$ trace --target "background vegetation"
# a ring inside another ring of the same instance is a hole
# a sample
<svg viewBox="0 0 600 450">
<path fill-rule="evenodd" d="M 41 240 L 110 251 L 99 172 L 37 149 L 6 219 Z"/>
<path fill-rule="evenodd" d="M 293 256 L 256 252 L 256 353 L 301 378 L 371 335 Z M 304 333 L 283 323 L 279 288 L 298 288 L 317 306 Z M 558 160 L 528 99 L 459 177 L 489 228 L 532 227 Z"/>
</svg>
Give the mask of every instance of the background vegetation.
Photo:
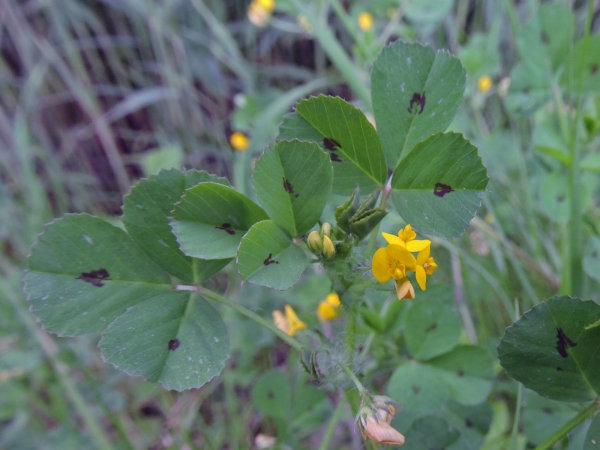
<svg viewBox="0 0 600 450">
<path fill-rule="evenodd" d="M 202 169 L 227 178 L 242 192 L 250 193 L 249 169 L 253 160 L 275 136 L 283 115 L 300 99 L 318 93 L 340 96 L 370 111 L 368 83 L 371 64 L 385 43 L 398 39 L 422 42 L 459 56 L 467 71 L 467 92 L 450 130 L 461 132 L 478 147 L 491 180 L 480 212 L 462 239 L 434 242 L 439 268 L 423 297 L 442 298 L 460 317 L 461 341 L 484 345 L 493 359 L 503 330 L 523 312 L 555 293 L 571 293 L 598 301 L 600 235 L 598 202 L 599 137 L 600 44 L 594 35 L 578 90 L 568 75 L 581 57 L 575 44 L 583 36 L 587 19 L 593 35 L 600 28 L 597 5 L 589 16 L 587 2 L 491 1 L 444 0 L 280 1 L 267 23 L 251 24 L 246 1 L 66 0 L 58 2 L 4 0 L 0 14 L 0 448 L 215 448 L 257 448 L 276 435 L 284 448 L 361 448 L 363 444 L 350 411 L 339 407 L 339 391 L 324 384 L 319 391 L 286 345 L 255 325 L 224 309 L 233 350 L 224 372 L 202 388 L 177 394 L 127 376 L 101 361 L 96 345 L 98 337 L 54 338 L 43 331 L 29 313 L 20 283 L 29 249 L 46 222 L 67 212 L 91 212 L 118 225 L 123 196 L 137 179 L 170 167 Z M 520 388 L 496 364 L 492 391 L 479 412 L 471 448 L 533 448 L 578 412 L 580 404 L 559 404 Z M 241 288 L 237 274 L 231 269 L 211 280 L 213 288 L 265 316 L 289 302 L 312 326 L 320 326 L 314 311 L 330 291 L 325 275 L 314 272 L 292 290 L 274 294 L 247 283 Z M 393 370 L 381 356 L 403 348 L 401 326 L 383 339 L 367 316 L 357 325 L 364 338 L 366 385 L 382 392 Z M 584 423 L 555 448 L 580 449 L 589 423 Z M 251 137 L 245 152 L 234 151 L 228 140 L 235 130 Z M 574 158 L 581 162 L 576 175 L 583 187 L 574 198 L 568 189 Z M 275 400 L 261 396 L 261 386 L 282 386 Z M 391 213 L 382 225 L 392 232 L 403 222 Z M 358 19 L 364 11 L 372 15 L 372 25 Z M 577 220 L 573 215 L 572 200 L 580 206 Z M 389 308 L 384 298 L 373 309 Z M 402 431 L 402 410 L 395 426 Z"/>
</svg>

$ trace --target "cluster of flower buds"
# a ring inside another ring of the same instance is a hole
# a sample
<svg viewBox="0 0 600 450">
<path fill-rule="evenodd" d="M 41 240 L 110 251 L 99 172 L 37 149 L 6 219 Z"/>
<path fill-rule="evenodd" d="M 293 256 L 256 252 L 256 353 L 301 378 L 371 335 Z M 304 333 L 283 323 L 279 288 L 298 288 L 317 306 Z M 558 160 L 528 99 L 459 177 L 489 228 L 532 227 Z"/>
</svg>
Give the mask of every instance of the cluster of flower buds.
<svg viewBox="0 0 600 450">
<path fill-rule="evenodd" d="M 306 241 L 310 251 L 317 255 L 322 254 L 327 259 L 332 259 L 336 251 L 332 240 L 331 239 L 331 225 L 325 221 L 321 227 L 320 231 L 312 231 L 308 236 Z"/>
<path fill-rule="evenodd" d="M 403 445 L 405 441 L 405 437 L 390 425 L 396 411 L 396 408 L 391 404 L 393 400 L 385 396 L 374 396 L 368 401 L 368 405 L 361 407 L 357 416 L 357 420 L 363 438 L 372 440 L 376 442 L 388 445 Z"/>
</svg>

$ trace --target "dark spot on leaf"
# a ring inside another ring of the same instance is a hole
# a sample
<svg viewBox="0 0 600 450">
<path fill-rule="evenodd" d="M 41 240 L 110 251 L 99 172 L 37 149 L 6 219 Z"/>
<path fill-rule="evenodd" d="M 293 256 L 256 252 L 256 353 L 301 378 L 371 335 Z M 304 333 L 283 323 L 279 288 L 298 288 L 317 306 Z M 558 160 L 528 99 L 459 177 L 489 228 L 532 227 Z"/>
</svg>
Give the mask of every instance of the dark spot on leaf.
<svg viewBox="0 0 600 450">
<path fill-rule="evenodd" d="M 567 347 L 574 347 L 578 344 L 569 339 L 561 328 L 557 328 L 557 338 L 558 338 L 556 346 L 557 350 L 562 358 L 568 358 Z"/>
<path fill-rule="evenodd" d="M 173 339 L 168 342 L 168 349 L 171 351 L 175 351 L 180 345 L 180 341 L 177 339 Z"/>
<path fill-rule="evenodd" d="M 553 414 L 553 410 L 549 407 L 545 407 L 543 410 L 544 413 L 549 415 L 552 414 Z"/>
<path fill-rule="evenodd" d="M 595 258 L 599 257 L 598 256 L 598 252 L 596 251 L 595 251 L 592 253 L 592 257 Z"/>
<path fill-rule="evenodd" d="M 566 197 L 565 195 L 560 195 L 558 196 L 557 197 L 557 201 L 560 203 L 564 201 Z"/>
<path fill-rule="evenodd" d="M 342 162 L 341 158 L 335 153 L 331 153 L 330 156 L 330 160 L 333 162 Z"/>
<path fill-rule="evenodd" d="M 460 369 L 457 372 L 457 374 L 459 377 L 463 377 L 465 373 L 464 372 L 462 369 Z"/>
<path fill-rule="evenodd" d="M 101 287 L 105 284 L 101 280 L 109 280 L 109 272 L 105 269 L 100 269 L 98 270 L 94 270 L 88 273 L 84 272 L 79 276 L 75 279 L 80 279 L 93 285 L 97 287 Z"/>
<path fill-rule="evenodd" d="M 564 370 L 560 367 L 557 367 L 556 370 L 558 371 L 562 371 Z"/>
<path fill-rule="evenodd" d="M 424 109 L 426 101 L 425 90 L 422 94 L 414 93 L 412 97 L 408 108 L 408 112 L 412 114 L 416 113 L 421 114 Z M 416 109 L 415 107 L 416 104 Z"/>
<path fill-rule="evenodd" d="M 544 44 L 548 44 L 550 41 L 548 34 L 544 31 L 542 31 L 541 35 L 541 39 Z"/>
<path fill-rule="evenodd" d="M 269 391 L 267 395 L 268 397 L 268 398 L 272 399 L 276 397 L 275 396 L 273 392 L 271 391 Z"/>
<path fill-rule="evenodd" d="M 152 418 L 160 417 L 164 416 L 160 408 L 154 403 L 149 402 L 144 404 L 139 407 L 139 411 L 140 415 L 144 418 Z"/>
<path fill-rule="evenodd" d="M 465 421 L 465 426 L 468 428 L 472 428 L 473 424 L 468 418 Z"/>
<path fill-rule="evenodd" d="M 271 252 L 266 259 L 265 259 L 263 263 L 266 267 L 267 266 L 271 264 L 279 264 L 279 262 L 271 259 L 272 255 Z"/>
<path fill-rule="evenodd" d="M 593 64 L 590 68 L 590 72 L 591 74 L 595 74 L 598 70 L 598 66 L 597 64 Z"/>
<path fill-rule="evenodd" d="M 293 193 L 294 191 L 291 183 L 284 177 L 283 180 L 283 185 L 285 190 L 289 193 Z"/>
<path fill-rule="evenodd" d="M 330 151 L 334 151 L 339 148 L 341 148 L 341 146 L 338 142 L 333 139 L 329 138 L 324 138 L 323 140 L 323 144 L 326 149 Z"/>
<path fill-rule="evenodd" d="M 435 184 L 434 195 L 438 196 L 439 197 L 445 197 L 443 196 L 454 191 L 450 186 L 439 182 Z"/>
<path fill-rule="evenodd" d="M 299 194 L 295 194 L 295 198 L 298 198 Z"/>
<path fill-rule="evenodd" d="M 232 229 L 230 223 L 224 223 L 219 227 L 214 227 L 225 231 L 229 234 L 231 235 L 235 235 L 235 230 Z"/>
<path fill-rule="evenodd" d="M 528 95 L 530 92 L 530 88 L 527 88 L 523 89 L 523 94 Z"/>
<path fill-rule="evenodd" d="M 425 331 L 427 333 L 431 331 L 434 331 L 437 327 L 437 323 L 434 323 L 428 327 Z"/>
<path fill-rule="evenodd" d="M 416 385 L 413 384 L 412 387 L 412 391 L 416 394 L 418 394 L 420 392 L 421 388 L 420 386 Z"/>
</svg>

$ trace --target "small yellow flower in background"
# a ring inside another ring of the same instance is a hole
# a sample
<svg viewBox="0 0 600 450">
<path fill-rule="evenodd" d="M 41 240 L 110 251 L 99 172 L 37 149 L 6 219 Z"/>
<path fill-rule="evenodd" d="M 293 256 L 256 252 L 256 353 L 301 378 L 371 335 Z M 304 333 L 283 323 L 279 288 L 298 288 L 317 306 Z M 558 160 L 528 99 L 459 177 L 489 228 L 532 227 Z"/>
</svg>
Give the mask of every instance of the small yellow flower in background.
<svg viewBox="0 0 600 450">
<path fill-rule="evenodd" d="M 491 89 L 493 83 L 491 77 L 484 75 L 485 76 L 481 76 L 478 80 L 478 88 L 481 92 L 485 93 Z"/>
<path fill-rule="evenodd" d="M 358 19 L 358 23 L 361 30 L 365 31 L 369 31 L 372 29 L 373 23 L 373 17 L 370 13 L 366 12 L 363 12 L 359 14 Z"/>
<path fill-rule="evenodd" d="M 250 141 L 247 135 L 241 132 L 234 132 L 230 137 L 230 144 L 235 150 L 242 151 L 246 151 L 249 146 Z"/>
<path fill-rule="evenodd" d="M 437 267 L 433 257 L 430 257 L 430 247 L 426 247 L 424 250 L 420 251 L 417 257 L 416 276 L 417 281 L 422 290 L 426 290 L 426 275 L 430 275 L 434 272 Z"/>
<path fill-rule="evenodd" d="M 317 314 L 320 320 L 325 321 L 330 321 L 335 319 L 338 317 L 339 311 L 341 304 L 338 294 L 334 293 L 328 294 L 325 300 L 321 301 L 318 307 Z"/>
<path fill-rule="evenodd" d="M 271 18 L 273 12 L 275 8 L 275 0 L 253 0 L 249 6 L 247 15 L 250 22 L 254 25 L 258 27 L 262 27 L 266 26 L 269 22 Z"/>
<path fill-rule="evenodd" d="M 285 305 L 285 316 L 281 311 L 277 310 L 272 313 L 275 324 L 277 328 L 286 333 L 290 336 L 294 336 L 296 332 L 307 327 L 307 324 L 300 320 L 293 309 L 290 305 Z"/>
<path fill-rule="evenodd" d="M 387 233 L 382 233 L 382 235 L 386 241 L 390 244 L 394 244 L 399 245 L 406 248 L 409 252 L 415 252 L 420 251 L 429 246 L 430 246 L 431 242 L 430 240 L 415 240 L 416 234 L 413 230 L 411 225 L 409 223 L 405 228 L 400 230 L 397 236 Z"/>
<path fill-rule="evenodd" d="M 261 6 L 262 8 L 271 13 L 274 11 L 276 5 L 274 0 L 254 0 L 253 3 L 255 3 Z"/>
</svg>

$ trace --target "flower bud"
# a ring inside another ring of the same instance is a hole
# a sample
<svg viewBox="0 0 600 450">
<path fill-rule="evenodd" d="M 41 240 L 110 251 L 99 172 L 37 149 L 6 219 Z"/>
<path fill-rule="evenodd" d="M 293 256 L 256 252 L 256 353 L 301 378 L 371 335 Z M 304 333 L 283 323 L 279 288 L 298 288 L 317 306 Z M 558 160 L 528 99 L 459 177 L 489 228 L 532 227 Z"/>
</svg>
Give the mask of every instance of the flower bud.
<svg viewBox="0 0 600 450">
<path fill-rule="evenodd" d="M 310 251 L 316 254 L 322 252 L 323 248 L 323 242 L 320 235 L 318 231 L 312 231 L 308 236 L 306 241 Z"/>
<path fill-rule="evenodd" d="M 321 237 L 326 236 L 330 237 L 331 235 L 331 226 L 328 222 L 324 222 L 321 228 Z"/>
<path fill-rule="evenodd" d="M 323 255 L 328 259 L 332 259 L 335 254 L 335 247 L 332 241 L 329 237 L 330 236 L 323 236 Z"/>
</svg>

